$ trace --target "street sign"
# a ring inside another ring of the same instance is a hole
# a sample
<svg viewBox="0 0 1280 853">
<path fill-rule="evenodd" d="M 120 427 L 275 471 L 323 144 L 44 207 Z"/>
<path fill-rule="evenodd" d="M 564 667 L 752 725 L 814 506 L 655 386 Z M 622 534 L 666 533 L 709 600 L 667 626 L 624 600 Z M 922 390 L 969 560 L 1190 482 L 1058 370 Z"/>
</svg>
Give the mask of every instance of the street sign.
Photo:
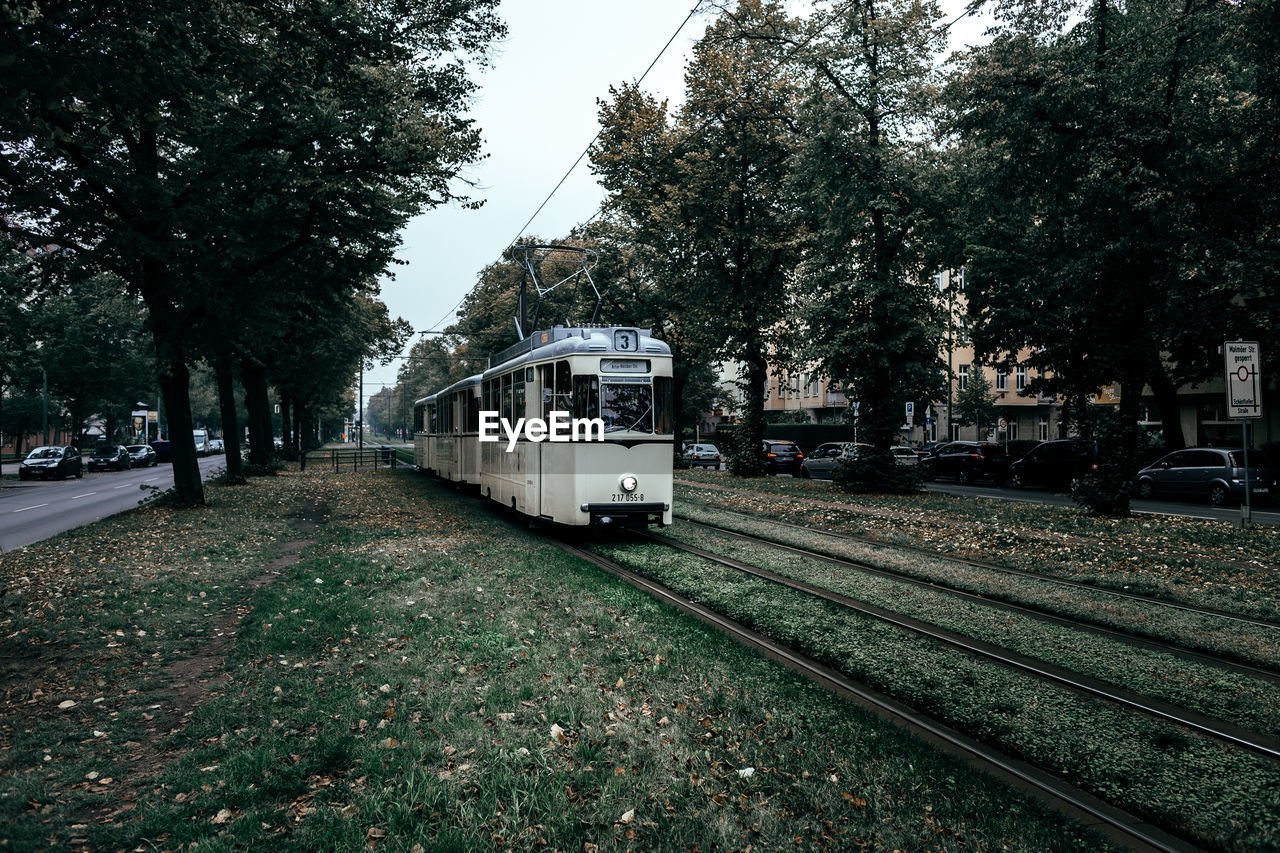
<svg viewBox="0 0 1280 853">
<path fill-rule="evenodd" d="M 1008 424 L 1006 419 L 1002 417 L 999 420 L 998 424 L 998 428 L 1000 432 L 1006 432 Z"/>
<path fill-rule="evenodd" d="M 1260 418 L 1262 414 L 1260 395 L 1261 382 L 1259 372 L 1260 359 L 1258 342 L 1229 341 L 1224 343 L 1223 349 L 1225 361 L 1228 417 L 1234 419 Z"/>
</svg>

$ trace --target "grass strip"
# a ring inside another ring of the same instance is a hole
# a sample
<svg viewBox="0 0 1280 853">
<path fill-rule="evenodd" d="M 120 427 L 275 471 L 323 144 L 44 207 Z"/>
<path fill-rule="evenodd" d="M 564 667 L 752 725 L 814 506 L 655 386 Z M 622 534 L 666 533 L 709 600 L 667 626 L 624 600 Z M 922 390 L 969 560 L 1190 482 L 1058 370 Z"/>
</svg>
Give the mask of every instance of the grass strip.
<svg viewBox="0 0 1280 853">
<path fill-rule="evenodd" d="M 1 600 L 6 657 L 26 656 L 28 679 L 3 693 L 0 821 L 13 848 L 215 850 L 646 850 L 826 848 L 1095 850 L 1097 837 L 618 581 L 422 477 L 388 471 L 335 474 L 314 469 L 208 490 L 209 510 L 182 513 L 147 507 L 87 531 L 0 557 L 6 585 L 27 576 L 30 594 Z M 173 667 L 204 659 L 215 642 L 223 642 L 204 694 L 183 706 Z M 99 560 L 98 554 L 136 547 L 137 560 Z M 54 584 L 63 584 L 56 608 L 39 602 Z M 120 625 L 125 637 L 97 628 L 99 621 Z M 134 597 L 156 585 L 151 607 Z M 301 514 L 322 525 L 294 530 Z"/>
<path fill-rule="evenodd" d="M 978 660 L 871 618 L 657 544 L 617 545 L 599 549 L 612 559 L 836 667 L 858 679 L 970 734 L 1062 776 L 1127 810 L 1143 815 L 1193 842 L 1217 849 L 1244 850 L 1270 849 L 1280 842 L 1280 813 L 1274 808 L 1280 785 L 1280 769 L 1276 763 L 1143 716 Z"/>
<path fill-rule="evenodd" d="M 1016 501 L 991 500 L 926 492 L 905 496 L 846 495 L 827 482 L 768 477 L 741 479 L 710 472 L 681 472 L 681 479 L 723 488 L 706 488 L 677 484 L 674 496 L 681 505 L 696 498 L 702 502 L 815 527 L 826 527 L 895 544 L 914 545 L 946 555 L 988 560 L 1017 568 L 1272 620 L 1280 613 L 1280 527 L 1257 525 L 1242 531 L 1227 523 L 1183 518 L 1139 516 L 1114 519 L 1096 517 L 1075 508 Z"/>
</svg>

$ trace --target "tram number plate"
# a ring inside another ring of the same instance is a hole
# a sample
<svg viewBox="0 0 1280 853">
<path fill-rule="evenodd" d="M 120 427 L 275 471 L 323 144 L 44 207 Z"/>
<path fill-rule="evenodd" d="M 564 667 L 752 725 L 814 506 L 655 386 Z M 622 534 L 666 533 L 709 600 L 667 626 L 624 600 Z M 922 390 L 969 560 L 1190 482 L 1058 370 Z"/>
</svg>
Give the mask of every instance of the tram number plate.
<svg viewBox="0 0 1280 853">
<path fill-rule="evenodd" d="M 640 493 L 618 493 L 612 495 L 612 502 L 644 502 L 644 494 Z"/>
</svg>

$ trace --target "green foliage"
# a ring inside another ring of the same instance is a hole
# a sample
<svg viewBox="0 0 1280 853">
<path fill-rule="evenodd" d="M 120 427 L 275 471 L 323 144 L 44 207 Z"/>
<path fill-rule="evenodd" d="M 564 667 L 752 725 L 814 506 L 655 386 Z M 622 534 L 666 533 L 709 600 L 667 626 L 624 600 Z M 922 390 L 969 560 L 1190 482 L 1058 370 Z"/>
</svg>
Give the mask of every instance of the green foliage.
<svg viewBox="0 0 1280 853">
<path fill-rule="evenodd" d="M 753 435 L 743 424 L 739 423 L 731 428 L 722 427 L 717 433 L 717 446 L 720 450 L 725 462 L 726 468 L 733 475 L 739 477 L 752 477 L 761 476 L 765 471 L 761 440 Z"/>
<path fill-rule="evenodd" d="M 849 493 L 914 494 L 921 490 L 923 483 L 918 466 L 901 465 L 890 451 L 878 448 L 872 449 L 862 447 L 856 460 L 841 459 L 833 472 L 833 481 L 844 491 Z"/>
<path fill-rule="evenodd" d="M 953 410 L 952 422 L 965 426 L 977 426 L 980 433 L 984 428 L 995 424 L 997 417 L 997 408 L 994 402 L 999 398 L 991 390 L 991 386 L 979 364 L 975 362 L 966 388 L 958 392 Z"/>
<path fill-rule="evenodd" d="M 1125 417 L 1136 422 L 1138 388 L 1152 387 L 1173 446 L 1180 444 L 1176 386 L 1214 375 L 1221 367 L 1216 348 L 1224 338 L 1263 336 L 1275 328 L 1280 247 L 1273 238 L 1277 201 L 1274 54 L 1262 58 L 1274 41 L 1275 4 L 1064 2 L 1043 15 L 1019 15 L 1002 21 L 989 44 L 965 56 L 950 90 L 956 144 L 953 169 L 962 190 L 956 205 L 969 258 L 969 311 L 980 356 L 1012 357 L 1033 346 L 1039 365 L 1053 372 L 1045 390 L 1065 395 L 1074 410 L 1103 384 L 1121 382 Z"/>
<path fill-rule="evenodd" d="M 905 402 L 936 399 L 942 388 L 939 371 L 941 317 L 929 273 L 940 264 L 940 197 L 946 182 L 929 135 L 921 133 L 934 109 L 938 82 L 935 58 L 940 47 L 937 6 L 897 0 L 885 3 L 858 0 L 811 19 L 812 31 L 795 57 L 809 79 L 800 115 L 801 143 L 791 181 L 807 233 L 806 259 L 799 278 L 806 293 L 803 314 L 806 331 L 799 358 L 843 386 L 849 398 L 860 402 L 859 426 L 862 439 L 887 449 L 899 431 Z"/>
<path fill-rule="evenodd" d="M 800 231 L 787 185 L 795 143 L 792 129 L 797 96 L 795 80 L 786 67 L 786 43 L 797 26 L 778 2 L 744 0 L 709 26 L 686 71 L 684 105 L 671 117 L 665 105 L 631 85 L 615 87 L 599 110 L 601 132 L 591 152 L 592 166 L 608 195 L 606 209 L 612 237 L 636 247 L 628 259 L 665 293 L 662 303 L 677 360 L 735 361 L 743 365 L 744 430 L 759 442 L 766 364 L 785 345 L 778 319 L 790 313 L 789 284 L 799 257 Z M 751 467 L 749 442 L 740 461 Z"/>
<path fill-rule="evenodd" d="M 1107 406 L 1094 406 L 1090 412 L 1090 434 L 1098 442 L 1099 454 L 1097 469 L 1089 472 L 1072 485 L 1072 501 L 1096 515 L 1121 517 L 1129 515 L 1131 493 L 1136 470 L 1127 437 L 1127 431 L 1118 412 Z"/>
</svg>

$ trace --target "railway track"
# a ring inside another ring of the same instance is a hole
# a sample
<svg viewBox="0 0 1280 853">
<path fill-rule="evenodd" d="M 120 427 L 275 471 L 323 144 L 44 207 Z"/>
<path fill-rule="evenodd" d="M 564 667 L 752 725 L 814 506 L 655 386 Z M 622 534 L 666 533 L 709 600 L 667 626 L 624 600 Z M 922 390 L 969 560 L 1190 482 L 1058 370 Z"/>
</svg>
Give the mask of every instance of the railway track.
<svg viewBox="0 0 1280 853">
<path fill-rule="evenodd" d="M 1033 676 L 1077 692 L 1149 715 L 1272 759 L 1280 759 L 1280 743 L 1273 738 L 1163 701 L 1144 696 L 1129 689 L 1012 652 L 993 644 L 976 640 L 918 619 L 866 603 L 830 590 L 656 534 L 646 534 L 647 539 L 716 563 L 727 568 L 766 580 L 928 638 L 963 652 Z M 852 564 L 817 554 L 800 552 L 812 558 L 848 565 Z M 801 549 L 789 548 L 794 553 Z"/>
<path fill-rule="evenodd" d="M 764 518 L 731 510 L 717 508 L 716 513 L 811 534 L 827 536 L 875 548 L 891 548 L 898 551 L 915 553 L 935 559 L 944 559 L 949 562 L 1013 576 L 1028 578 L 1044 584 L 1108 595 L 1120 600 L 1132 601 L 1158 608 L 1211 617 L 1280 633 L 1280 621 L 1247 616 L 1218 609 L 1187 604 L 1144 594 L 1050 576 L 968 558 L 946 555 L 930 549 L 904 544 L 890 544 L 869 538 L 841 532 L 807 527 L 791 522 Z M 685 515 L 677 514 L 677 518 L 732 533 L 740 532 L 727 527 L 704 521 L 696 521 Z"/>
<path fill-rule="evenodd" d="M 861 573 L 939 592 L 963 600 L 1021 615 L 1039 621 L 1093 634 L 1137 647 L 1156 651 L 1272 683 L 1280 683 L 1280 670 L 1256 665 L 1173 642 L 1074 618 L 1064 617 L 1046 608 L 999 598 L 876 566 L 857 560 L 808 549 L 708 522 L 678 516 L 683 523 L 757 545 L 855 570 Z M 810 534 L 825 535 L 872 544 L 854 537 L 806 528 L 788 523 L 775 522 L 779 525 L 802 530 Z M 1064 586 L 1058 579 L 1017 571 L 1022 576 L 1052 586 Z M 932 558 L 987 569 L 996 568 L 976 561 L 939 557 L 935 554 Z M 1109 589 L 1068 582 L 1070 588 L 1085 589 L 1094 594 L 1108 594 Z M 1168 602 L 1148 597 L 1143 603 L 1163 608 Z M 1218 618 L 1218 611 L 1199 609 L 1198 614 Z M 907 550 L 906 546 L 888 546 L 876 542 L 874 547 Z"/>
<path fill-rule="evenodd" d="M 1120 846 L 1139 851 L 1192 851 L 1199 848 L 1047 772 L 967 735 L 796 650 L 616 562 L 581 546 L 558 540 L 557 546 L 645 591 L 878 715 L 919 735 L 962 761 L 1008 782 L 1012 786 L 1093 829 Z"/>
</svg>

